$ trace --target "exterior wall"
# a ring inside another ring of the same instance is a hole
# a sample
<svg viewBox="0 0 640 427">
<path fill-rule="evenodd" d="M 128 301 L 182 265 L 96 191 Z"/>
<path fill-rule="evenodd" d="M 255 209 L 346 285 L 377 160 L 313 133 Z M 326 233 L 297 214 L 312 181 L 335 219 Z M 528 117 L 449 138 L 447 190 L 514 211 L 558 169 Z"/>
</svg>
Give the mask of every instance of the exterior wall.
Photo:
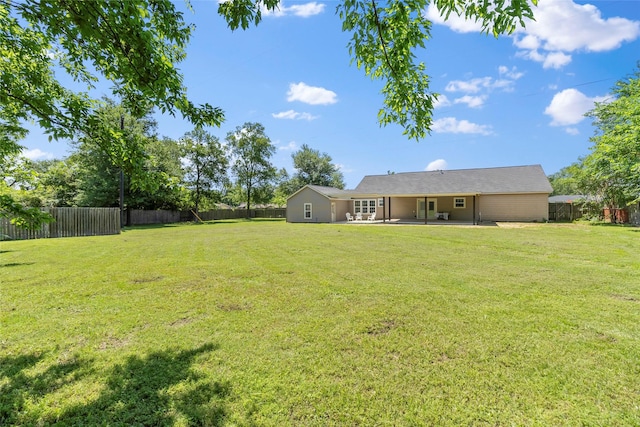
<svg viewBox="0 0 640 427">
<path fill-rule="evenodd" d="M 334 200 L 331 202 L 335 204 L 336 216 L 336 222 L 346 221 L 346 213 L 348 212 L 353 214 L 353 201 L 349 200 Z"/>
<path fill-rule="evenodd" d="M 326 197 L 309 188 L 305 188 L 287 200 L 287 222 L 308 222 L 312 223 L 317 222 L 322 222 L 326 223 L 331 222 L 331 201 Z M 304 203 L 312 203 L 312 219 L 304 219 Z M 336 219 L 340 219 L 338 216 Z"/>
<path fill-rule="evenodd" d="M 524 222 L 543 221 L 548 221 L 548 194 L 545 193 L 541 194 L 515 194 L 493 195 L 482 195 L 477 198 L 476 207 L 481 221 L 520 221 Z"/>
<path fill-rule="evenodd" d="M 474 202 L 474 196 L 449 196 L 445 197 L 441 197 L 437 198 L 437 208 L 438 212 L 449 212 L 449 220 L 458 221 L 466 221 L 470 222 L 474 220 L 473 214 Z M 456 208 L 454 205 L 454 198 L 464 198 L 465 202 L 465 208 Z M 477 197 L 476 199 L 476 207 L 477 205 Z"/>
<path fill-rule="evenodd" d="M 416 219 L 417 198 L 413 197 L 409 197 L 401 198 L 391 197 L 390 208 L 391 212 L 389 215 L 389 206 L 385 206 L 386 214 L 386 218 L 401 219 Z M 388 198 L 385 198 L 385 203 L 389 204 Z"/>
</svg>

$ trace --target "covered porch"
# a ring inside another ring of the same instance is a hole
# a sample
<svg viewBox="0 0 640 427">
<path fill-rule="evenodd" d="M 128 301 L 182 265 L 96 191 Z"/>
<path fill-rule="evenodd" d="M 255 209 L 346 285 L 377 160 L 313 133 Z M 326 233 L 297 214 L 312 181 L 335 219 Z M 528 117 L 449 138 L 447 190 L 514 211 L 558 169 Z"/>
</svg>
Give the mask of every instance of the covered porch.
<svg viewBox="0 0 640 427">
<path fill-rule="evenodd" d="M 355 197 L 349 202 L 348 211 L 354 218 L 358 216 L 361 220 L 360 222 L 367 221 L 373 216 L 375 220 L 370 222 L 418 224 L 441 223 L 477 224 L 480 220 L 478 210 L 479 194 L 456 194 L 454 195 L 431 195 L 417 196 L 413 195 L 401 196 L 367 195 Z"/>
</svg>

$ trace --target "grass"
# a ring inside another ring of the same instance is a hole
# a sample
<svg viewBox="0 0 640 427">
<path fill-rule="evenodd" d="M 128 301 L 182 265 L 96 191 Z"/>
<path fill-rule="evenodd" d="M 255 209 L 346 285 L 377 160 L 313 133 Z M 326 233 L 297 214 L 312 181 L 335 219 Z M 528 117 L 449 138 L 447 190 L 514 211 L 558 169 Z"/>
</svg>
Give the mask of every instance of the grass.
<svg viewBox="0 0 640 427">
<path fill-rule="evenodd" d="M 595 425 L 640 425 L 640 230 L 632 228 L 545 224 L 520 227 L 483 227 L 312 225 L 256 220 L 128 229 L 120 235 L 0 243 L 0 425 L 8 425 L 368 425 Z"/>
</svg>

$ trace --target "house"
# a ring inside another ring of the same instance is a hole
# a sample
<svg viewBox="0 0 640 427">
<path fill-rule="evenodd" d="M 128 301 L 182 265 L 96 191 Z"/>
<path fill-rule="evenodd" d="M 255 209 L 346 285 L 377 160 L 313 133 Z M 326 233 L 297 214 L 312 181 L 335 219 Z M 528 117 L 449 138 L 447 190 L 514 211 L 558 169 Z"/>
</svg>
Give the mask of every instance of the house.
<svg viewBox="0 0 640 427">
<path fill-rule="evenodd" d="M 365 176 L 354 190 L 341 190 L 329 187 L 307 185 L 289 197 L 287 201 L 287 222 L 334 222 L 346 220 L 346 213 L 361 214 L 366 218 L 375 212 L 377 220 L 414 221 L 447 220 L 474 223 L 481 221 L 548 221 L 548 197 L 552 189 L 541 165 L 417 172 Z"/>
</svg>

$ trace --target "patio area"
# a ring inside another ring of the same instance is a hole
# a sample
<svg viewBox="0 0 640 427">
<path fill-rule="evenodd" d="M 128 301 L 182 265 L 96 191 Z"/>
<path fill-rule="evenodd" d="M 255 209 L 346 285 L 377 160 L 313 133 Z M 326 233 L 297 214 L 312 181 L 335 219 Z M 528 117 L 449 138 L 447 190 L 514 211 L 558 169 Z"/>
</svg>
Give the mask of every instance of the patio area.
<svg viewBox="0 0 640 427">
<path fill-rule="evenodd" d="M 422 219 L 385 219 L 387 220 L 378 219 L 371 221 L 367 219 L 362 220 L 342 221 L 335 222 L 335 224 L 362 225 L 411 225 L 415 226 L 419 225 L 426 226 L 424 225 L 433 226 L 496 226 L 496 222 L 482 222 L 475 224 L 471 221 L 440 220 L 431 219 L 426 222 Z"/>
</svg>

